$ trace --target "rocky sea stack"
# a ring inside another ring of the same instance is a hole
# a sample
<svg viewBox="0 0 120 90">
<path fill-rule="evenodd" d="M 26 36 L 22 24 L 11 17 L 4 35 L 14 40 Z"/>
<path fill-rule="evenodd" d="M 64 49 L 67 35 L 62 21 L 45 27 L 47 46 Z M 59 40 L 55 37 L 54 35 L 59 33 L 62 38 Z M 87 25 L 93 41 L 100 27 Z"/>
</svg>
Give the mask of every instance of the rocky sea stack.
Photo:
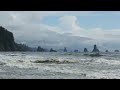
<svg viewBox="0 0 120 90">
<path fill-rule="evenodd" d="M 109 52 L 107 49 L 105 52 Z"/>
<path fill-rule="evenodd" d="M 119 50 L 115 50 L 114 52 L 119 52 Z"/>
<path fill-rule="evenodd" d="M 45 49 L 40 47 L 41 46 L 38 46 L 37 51 L 38 52 L 45 52 Z"/>
<path fill-rule="evenodd" d="M 64 48 L 64 52 L 67 52 L 67 50 L 65 46 Z"/>
<path fill-rule="evenodd" d="M 55 49 L 54 51 L 51 47 L 50 52 L 57 52 Z"/>
<path fill-rule="evenodd" d="M 88 52 L 87 48 L 84 48 L 84 52 Z"/>
<path fill-rule="evenodd" d="M 99 51 L 99 50 L 95 44 L 92 52 L 94 52 L 98 53 Z"/>
</svg>

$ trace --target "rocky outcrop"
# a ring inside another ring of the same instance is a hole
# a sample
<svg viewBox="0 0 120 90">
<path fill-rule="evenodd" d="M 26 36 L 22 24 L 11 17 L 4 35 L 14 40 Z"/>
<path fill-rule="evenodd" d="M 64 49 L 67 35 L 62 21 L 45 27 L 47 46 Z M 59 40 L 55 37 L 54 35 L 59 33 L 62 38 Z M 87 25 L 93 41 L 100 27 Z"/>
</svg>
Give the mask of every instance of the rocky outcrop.
<svg viewBox="0 0 120 90">
<path fill-rule="evenodd" d="M 38 45 L 37 52 L 45 52 L 45 49 L 44 49 L 39 46 Z"/>
<path fill-rule="evenodd" d="M 84 48 L 84 52 L 88 52 L 87 48 Z"/>
<path fill-rule="evenodd" d="M 67 50 L 65 46 L 64 48 L 64 52 L 67 52 Z"/>
<path fill-rule="evenodd" d="M 119 52 L 119 50 L 115 50 L 114 52 Z"/>
<path fill-rule="evenodd" d="M 54 51 L 51 47 L 50 52 L 57 52 L 55 49 Z"/>
<path fill-rule="evenodd" d="M 99 52 L 99 50 L 95 44 L 94 47 L 94 48 L 92 52 Z"/>
<path fill-rule="evenodd" d="M 98 53 L 93 53 L 95 54 L 90 54 L 89 56 L 93 57 L 97 57 L 104 56 Z"/>
<path fill-rule="evenodd" d="M 15 44 L 13 33 L 8 31 L 4 28 L 1 26 L 0 27 L 0 51 L 14 51 L 18 48 L 16 48 L 16 42 Z"/>
<path fill-rule="evenodd" d="M 16 42 L 16 50 L 14 51 L 33 51 L 30 49 L 33 49 L 24 44 L 17 44 Z"/>
<path fill-rule="evenodd" d="M 78 52 L 78 50 L 74 50 L 74 52 Z"/>
<path fill-rule="evenodd" d="M 109 52 L 107 49 L 105 52 Z"/>
</svg>

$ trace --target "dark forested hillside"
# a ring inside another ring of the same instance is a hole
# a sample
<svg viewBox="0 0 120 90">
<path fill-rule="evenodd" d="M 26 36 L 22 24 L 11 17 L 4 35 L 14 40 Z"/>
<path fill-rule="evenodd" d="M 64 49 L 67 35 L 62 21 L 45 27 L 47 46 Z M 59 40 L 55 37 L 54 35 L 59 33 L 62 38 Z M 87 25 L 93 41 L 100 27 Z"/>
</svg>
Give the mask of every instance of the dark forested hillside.
<svg viewBox="0 0 120 90">
<path fill-rule="evenodd" d="M 19 44 L 15 43 L 13 33 L 8 31 L 7 29 L 6 29 L 1 26 L 0 27 L 0 51 L 28 51 L 30 48 L 27 46 L 23 44 Z"/>
</svg>

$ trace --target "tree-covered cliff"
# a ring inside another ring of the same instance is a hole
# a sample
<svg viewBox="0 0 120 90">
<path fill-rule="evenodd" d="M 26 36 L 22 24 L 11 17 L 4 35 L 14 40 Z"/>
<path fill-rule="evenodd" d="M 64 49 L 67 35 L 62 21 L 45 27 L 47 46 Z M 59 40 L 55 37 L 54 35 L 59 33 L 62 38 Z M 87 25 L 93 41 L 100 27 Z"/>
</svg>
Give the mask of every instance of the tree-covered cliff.
<svg viewBox="0 0 120 90">
<path fill-rule="evenodd" d="M 5 27 L 0 26 L 0 51 L 27 51 L 31 49 L 27 46 L 23 44 L 19 44 L 15 43 L 13 33 L 4 28 Z"/>
</svg>

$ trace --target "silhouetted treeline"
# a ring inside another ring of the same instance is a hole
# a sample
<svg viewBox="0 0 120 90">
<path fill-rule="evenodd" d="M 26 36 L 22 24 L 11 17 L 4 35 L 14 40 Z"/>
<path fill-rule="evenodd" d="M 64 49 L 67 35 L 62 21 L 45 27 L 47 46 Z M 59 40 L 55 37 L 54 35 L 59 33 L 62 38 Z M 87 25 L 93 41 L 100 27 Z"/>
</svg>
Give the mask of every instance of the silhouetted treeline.
<svg viewBox="0 0 120 90">
<path fill-rule="evenodd" d="M 32 51 L 32 49 L 26 45 L 24 44 L 16 44 L 16 51 Z"/>
</svg>

